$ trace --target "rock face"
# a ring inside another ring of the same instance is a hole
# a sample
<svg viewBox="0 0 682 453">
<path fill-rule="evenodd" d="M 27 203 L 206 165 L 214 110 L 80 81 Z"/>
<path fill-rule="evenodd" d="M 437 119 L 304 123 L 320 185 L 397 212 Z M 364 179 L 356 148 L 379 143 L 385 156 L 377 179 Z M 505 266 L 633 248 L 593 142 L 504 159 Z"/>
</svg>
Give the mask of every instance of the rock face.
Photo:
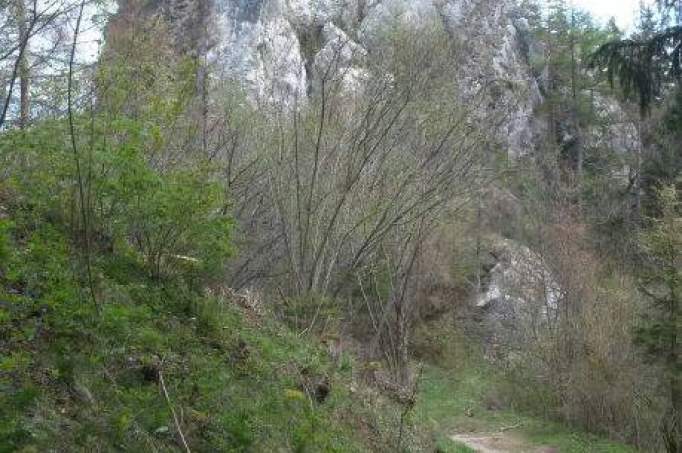
<svg viewBox="0 0 682 453">
<path fill-rule="evenodd" d="M 491 252 L 496 262 L 488 274 L 488 281 L 474 304 L 480 310 L 487 337 L 487 343 L 492 354 L 498 353 L 503 346 L 507 352 L 516 345 L 524 344 L 524 338 L 535 334 L 540 330 L 551 326 L 556 322 L 558 308 L 561 298 L 561 289 L 550 269 L 543 261 L 542 257 L 528 248 L 511 240 L 497 239 Z"/>
<path fill-rule="evenodd" d="M 439 13 L 453 38 L 461 41 L 465 47 L 469 63 L 464 66 L 458 75 L 465 85 L 475 90 L 484 85 L 490 86 L 490 93 L 483 108 L 489 111 L 498 110 L 503 121 L 499 126 L 498 135 L 506 146 L 509 157 L 519 157 L 532 152 L 536 131 L 540 128 L 536 123 L 535 109 L 543 101 L 538 83 L 530 67 L 528 52 L 530 36 L 527 21 L 518 17 L 518 12 L 513 1 L 457 0 L 439 2 Z"/>
<path fill-rule="evenodd" d="M 469 102 L 483 87 L 487 93 L 479 108 L 487 114 L 494 108 L 504 120 L 497 127 L 497 143 L 513 157 L 529 153 L 532 147 L 535 108 L 541 100 L 537 84 L 527 61 L 526 26 L 522 19 L 512 20 L 517 14 L 514 0 L 162 0 L 156 0 L 150 4 L 171 20 L 179 47 L 210 62 L 216 77 L 236 80 L 244 87 L 254 102 L 260 105 L 291 106 L 294 102 L 303 100 L 315 90 L 322 68 L 327 66 L 330 56 L 341 48 L 339 64 L 345 85 L 351 91 L 361 88 L 364 75 L 361 59 L 372 54 L 372 49 L 383 28 L 397 22 L 417 25 L 436 20 L 442 22 L 451 38 L 461 43 L 464 63 L 456 76 L 462 83 L 461 102 Z M 126 1 L 120 0 L 121 7 L 125 9 Z"/>
<path fill-rule="evenodd" d="M 637 170 L 631 167 L 631 156 L 635 154 L 642 149 L 642 145 L 638 129 L 636 125 L 638 112 L 628 112 L 622 105 L 612 98 L 596 95 L 593 104 L 595 116 L 598 120 L 587 132 L 587 147 L 597 152 L 612 151 L 621 162 L 620 171 L 616 170 L 614 176 L 618 176 L 624 190 L 630 182 L 630 175 Z"/>
</svg>

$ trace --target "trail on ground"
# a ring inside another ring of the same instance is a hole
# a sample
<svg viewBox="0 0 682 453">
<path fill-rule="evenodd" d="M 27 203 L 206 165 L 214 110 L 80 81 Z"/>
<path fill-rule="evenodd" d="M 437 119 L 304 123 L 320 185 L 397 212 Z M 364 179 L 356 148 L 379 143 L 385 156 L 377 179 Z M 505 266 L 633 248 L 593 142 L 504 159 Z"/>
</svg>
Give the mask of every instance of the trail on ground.
<svg viewBox="0 0 682 453">
<path fill-rule="evenodd" d="M 532 446 L 520 436 L 514 433 L 499 432 L 495 433 L 480 433 L 458 434 L 449 437 L 454 441 L 463 444 L 479 453 L 553 453 L 559 451 L 551 447 L 542 447 Z"/>
</svg>

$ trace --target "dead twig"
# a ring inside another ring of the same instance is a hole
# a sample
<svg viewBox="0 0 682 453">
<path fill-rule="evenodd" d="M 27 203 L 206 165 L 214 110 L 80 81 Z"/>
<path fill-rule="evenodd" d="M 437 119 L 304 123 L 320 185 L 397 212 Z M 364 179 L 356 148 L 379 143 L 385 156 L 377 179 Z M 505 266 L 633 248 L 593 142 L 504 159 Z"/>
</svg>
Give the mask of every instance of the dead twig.
<svg viewBox="0 0 682 453">
<path fill-rule="evenodd" d="M 187 443 L 179 422 L 178 418 L 169 396 L 165 383 L 162 370 L 160 368 L 158 372 L 159 383 L 165 398 L 173 417 L 174 423 L 180 437 L 182 444 L 184 448 L 187 453 L 192 453 Z"/>
<path fill-rule="evenodd" d="M 523 423 L 517 423 L 517 424 L 500 428 L 499 431 L 500 432 L 505 432 L 511 430 L 513 430 L 519 428 L 523 426 Z"/>
</svg>

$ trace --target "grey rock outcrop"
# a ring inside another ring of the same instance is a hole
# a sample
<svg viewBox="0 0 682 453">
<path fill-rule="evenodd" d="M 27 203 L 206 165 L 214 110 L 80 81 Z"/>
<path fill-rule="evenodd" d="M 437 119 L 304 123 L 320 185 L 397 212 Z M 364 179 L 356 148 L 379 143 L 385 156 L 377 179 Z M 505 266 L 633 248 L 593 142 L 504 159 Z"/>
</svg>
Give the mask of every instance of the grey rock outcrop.
<svg viewBox="0 0 682 453">
<path fill-rule="evenodd" d="M 487 283 L 474 301 L 475 306 L 480 313 L 489 349 L 494 354 L 507 352 L 524 343 L 525 337 L 535 335 L 542 329 L 552 328 L 557 319 L 557 313 L 562 297 L 561 288 L 552 272 L 540 255 L 527 247 L 507 239 L 495 239 L 490 253 L 495 257 L 495 262 L 486 279 Z"/>
<path fill-rule="evenodd" d="M 180 48 L 205 58 L 211 64 L 213 76 L 223 79 L 233 79 L 242 85 L 255 103 L 289 107 L 297 100 L 303 100 L 313 92 L 331 55 L 342 47 L 339 65 L 347 89 L 352 92 L 359 90 L 366 75 L 362 63 L 363 57 L 370 56 L 384 27 L 400 22 L 414 26 L 424 25 L 431 21 L 441 21 L 452 38 L 461 44 L 462 54 L 460 71 L 452 76 L 461 81 L 462 94 L 452 102 L 481 104 L 478 108 L 482 116 L 494 108 L 500 123 L 491 126 L 499 146 L 511 156 L 520 156 L 531 152 L 534 132 L 534 109 L 542 100 L 527 59 L 523 20 L 514 19 L 515 2 L 511 0 L 185 0 L 160 0 L 152 3 L 170 19 Z M 482 100 L 476 96 L 483 88 L 486 94 Z"/>
</svg>

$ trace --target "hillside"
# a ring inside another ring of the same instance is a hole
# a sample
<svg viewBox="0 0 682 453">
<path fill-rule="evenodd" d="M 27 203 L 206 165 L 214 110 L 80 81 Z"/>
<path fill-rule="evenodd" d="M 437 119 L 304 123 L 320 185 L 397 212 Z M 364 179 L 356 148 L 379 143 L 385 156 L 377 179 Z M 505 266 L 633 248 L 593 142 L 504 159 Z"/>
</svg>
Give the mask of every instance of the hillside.
<svg viewBox="0 0 682 453">
<path fill-rule="evenodd" d="M 0 0 L 0 451 L 467 452 L 681 452 L 682 446 L 682 35 L 682 0 L 643 2 L 632 30 L 625 31 L 561 0 Z"/>
<path fill-rule="evenodd" d="M 75 283 L 66 240 L 60 226 L 46 221 L 36 228 L 22 216 L 17 219 L 13 199 L 3 198 L 2 243 L 2 324 L 0 424 L 1 451 L 157 451 L 182 450 L 203 451 L 270 451 L 280 448 L 295 451 L 363 451 L 387 444 L 394 422 L 388 402 L 384 419 L 361 395 L 352 392 L 354 361 L 347 354 L 332 362 L 318 341 L 297 335 L 264 311 L 260 300 L 216 287 L 212 294 L 201 293 L 179 280 L 153 280 L 145 277 L 145 270 L 125 256 L 99 256 L 92 269 L 98 276 L 98 306 L 91 305 L 87 289 Z"/>
</svg>

